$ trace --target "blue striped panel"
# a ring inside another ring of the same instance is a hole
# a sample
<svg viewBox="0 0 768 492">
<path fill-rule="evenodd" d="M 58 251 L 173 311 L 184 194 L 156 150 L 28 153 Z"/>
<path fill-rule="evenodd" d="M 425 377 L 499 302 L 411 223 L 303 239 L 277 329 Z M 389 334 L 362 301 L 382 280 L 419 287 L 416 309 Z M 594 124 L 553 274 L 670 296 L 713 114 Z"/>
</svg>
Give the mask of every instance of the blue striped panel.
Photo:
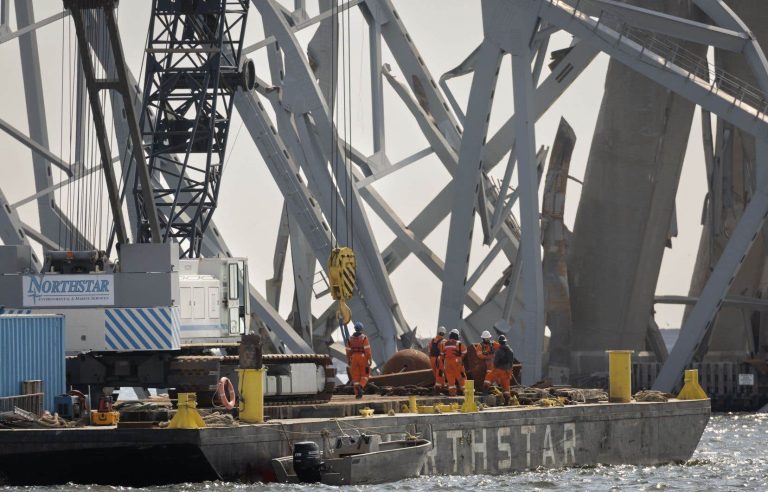
<svg viewBox="0 0 768 492">
<path fill-rule="evenodd" d="M 158 310 L 151 310 L 148 314 L 148 318 L 155 324 L 164 328 L 168 336 L 172 336 L 172 332 L 173 330 L 171 326 L 169 326 L 167 319 L 158 312 Z"/>
<path fill-rule="evenodd" d="M 128 313 L 134 321 L 146 323 L 146 326 L 150 328 L 150 330 L 147 334 L 153 341 L 155 343 L 159 345 L 170 346 L 171 344 L 168 336 L 170 333 L 166 326 L 161 324 L 159 325 L 154 322 L 144 310 L 138 309 L 133 310 L 128 310 Z"/>
<path fill-rule="evenodd" d="M 175 323 L 171 308 L 164 307 L 156 308 L 127 308 L 105 309 L 105 342 L 108 350 L 131 351 L 178 350 L 180 347 L 179 324 Z"/>
<path fill-rule="evenodd" d="M 174 343 L 178 344 L 178 346 L 181 346 L 181 323 L 180 306 L 175 306 L 171 308 L 171 312 L 173 317 L 174 329 L 173 334 L 174 332 Z"/>
<path fill-rule="evenodd" d="M 3 307 L 0 307 L 0 315 L 4 315 L 3 314 L 7 315 L 26 314 L 31 314 L 33 310 L 29 309 L 7 309 Z"/>
</svg>

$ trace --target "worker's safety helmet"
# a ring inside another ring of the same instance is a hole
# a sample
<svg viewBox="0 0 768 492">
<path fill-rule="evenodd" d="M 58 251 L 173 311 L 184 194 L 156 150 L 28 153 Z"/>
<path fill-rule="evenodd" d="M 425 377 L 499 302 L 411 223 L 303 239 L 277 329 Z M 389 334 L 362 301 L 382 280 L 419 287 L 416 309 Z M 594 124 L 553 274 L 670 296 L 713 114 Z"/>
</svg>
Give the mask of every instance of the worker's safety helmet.
<svg viewBox="0 0 768 492">
<path fill-rule="evenodd" d="M 459 333 L 458 329 L 452 329 L 449 335 L 450 340 L 451 339 L 458 340 L 459 338 Z"/>
<path fill-rule="evenodd" d="M 446 328 L 443 326 L 439 326 L 437 330 L 437 334 L 443 336 L 446 334 Z"/>
<path fill-rule="evenodd" d="M 354 324 L 354 328 L 356 332 L 362 332 L 364 328 L 364 327 L 363 323 L 358 321 Z"/>
<path fill-rule="evenodd" d="M 482 340 L 488 341 L 492 338 L 490 332 L 487 330 L 486 330 L 482 332 L 481 337 Z"/>
<path fill-rule="evenodd" d="M 507 339 L 505 335 L 500 335 L 498 339 L 498 340 L 501 345 L 505 345 L 507 343 Z"/>
</svg>

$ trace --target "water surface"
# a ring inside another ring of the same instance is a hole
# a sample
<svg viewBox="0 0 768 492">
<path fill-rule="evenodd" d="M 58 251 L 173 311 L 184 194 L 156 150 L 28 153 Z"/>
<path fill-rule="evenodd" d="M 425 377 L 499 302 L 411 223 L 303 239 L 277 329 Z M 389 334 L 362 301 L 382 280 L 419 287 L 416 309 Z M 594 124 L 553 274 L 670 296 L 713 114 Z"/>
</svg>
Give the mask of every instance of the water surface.
<svg viewBox="0 0 768 492">
<path fill-rule="evenodd" d="M 388 491 L 464 491 L 481 492 L 505 489 L 528 490 L 674 490 L 704 491 L 709 490 L 768 490 L 768 414 L 728 414 L 713 416 L 692 459 L 688 463 L 657 466 L 604 466 L 576 469 L 542 470 L 514 473 L 498 476 L 481 476 L 423 477 L 383 485 L 359 487 L 344 487 L 343 490 Z M 207 482 L 141 489 L 150 492 L 213 492 L 235 490 L 239 492 L 284 491 L 332 491 L 340 488 L 326 486 L 243 484 L 220 482 Z M 36 492 L 53 489 L 58 492 L 111 492 L 131 489 L 117 487 L 67 485 L 51 488 L 37 487 L 17 488 L 0 486 L 0 492 Z"/>
</svg>

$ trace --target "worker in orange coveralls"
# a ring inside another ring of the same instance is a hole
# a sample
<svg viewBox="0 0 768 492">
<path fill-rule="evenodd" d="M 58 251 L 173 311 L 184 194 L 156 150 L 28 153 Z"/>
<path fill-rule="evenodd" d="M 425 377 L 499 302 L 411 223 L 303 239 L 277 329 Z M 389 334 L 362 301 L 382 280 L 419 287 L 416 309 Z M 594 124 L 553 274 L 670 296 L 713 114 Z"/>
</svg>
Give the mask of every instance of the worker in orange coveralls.
<svg viewBox="0 0 768 492">
<path fill-rule="evenodd" d="M 505 405 L 509 405 L 510 401 L 510 382 L 513 376 L 514 355 L 512 350 L 507 344 L 506 336 L 501 335 L 498 340 L 499 346 L 494 355 L 493 363 L 494 367 L 491 372 L 490 376 L 486 376 L 486 384 L 495 383 L 499 385 L 502 389 Z"/>
<path fill-rule="evenodd" d="M 348 339 L 346 347 L 346 351 L 351 380 L 353 383 L 354 392 L 357 399 L 363 398 L 363 391 L 367 383 L 369 376 L 372 357 L 370 345 L 367 337 L 363 332 L 364 325 L 360 322 L 356 322 L 354 326 L 354 333 Z"/>
<path fill-rule="evenodd" d="M 485 362 L 486 370 L 484 381 L 484 389 L 486 392 L 490 389 L 491 385 L 489 378 L 494 368 L 493 363 L 494 355 L 499 346 L 499 342 L 492 340 L 492 336 L 488 330 L 484 330 L 481 335 L 481 342 L 473 345 L 478 359 Z"/>
<path fill-rule="evenodd" d="M 440 326 L 437 331 L 437 335 L 431 340 L 429 347 L 429 355 L 431 367 L 434 377 L 435 382 L 434 387 L 437 390 L 441 390 L 444 385 L 444 380 L 443 369 L 441 365 L 441 346 L 445 339 L 446 330 L 444 326 Z"/>
<path fill-rule="evenodd" d="M 467 350 L 466 346 L 459 340 L 459 332 L 456 328 L 450 331 L 449 338 L 442 343 L 441 350 L 442 365 L 444 369 L 445 380 L 450 396 L 457 396 L 457 385 L 463 392 L 466 375 L 463 363 L 463 358 L 466 354 Z"/>
</svg>

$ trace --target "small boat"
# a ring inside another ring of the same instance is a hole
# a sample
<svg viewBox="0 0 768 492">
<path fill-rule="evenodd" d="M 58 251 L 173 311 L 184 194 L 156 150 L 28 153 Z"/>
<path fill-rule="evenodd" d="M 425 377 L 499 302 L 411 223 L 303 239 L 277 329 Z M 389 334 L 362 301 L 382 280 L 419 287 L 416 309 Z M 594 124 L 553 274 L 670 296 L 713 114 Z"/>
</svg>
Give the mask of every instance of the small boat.
<svg viewBox="0 0 768 492">
<path fill-rule="evenodd" d="M 358 436 L 343 435 L 330 442 L 324 441 L 325 450 L 321 452 L 318 445 L 312 441 L 299 442 L 294 445 L 293 456 L 272 459 L 272 465 L 278 482 L 289 483 L 322 483 L 328 485 L 354 485 L 386 483 L 419 476 L 432 445 L 428 439 L 412 438 L 396 441 L 382 442 L 380 436 L 362 434 Z"/>
</svg>

